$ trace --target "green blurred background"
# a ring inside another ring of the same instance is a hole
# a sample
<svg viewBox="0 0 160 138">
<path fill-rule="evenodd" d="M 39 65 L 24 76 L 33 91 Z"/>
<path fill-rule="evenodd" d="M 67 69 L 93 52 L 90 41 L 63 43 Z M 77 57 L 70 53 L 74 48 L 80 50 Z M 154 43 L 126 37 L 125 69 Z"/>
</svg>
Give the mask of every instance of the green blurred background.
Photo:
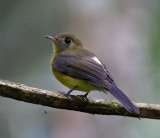
<svg viewBox="0 0 160 138">
<path fill-rule="evenodd" d="M 85 48 L 93 52 L 106 64 L 117 84 L 133 101 L 160 104 L 159 98 L 160 98 L 160 44 L 160 0 L 98 0 L 100 1 L 92 0 L 38 0 L 31 1 L 19 0 L 0 0 L 0 79 L 4 79 L 43 89 L 55 91 L 67 91 L 68 89 L 58 82 L 52 74 L 50 66 L 50 58 L 52 54 L 52 46 L 50 41 L 46 40 L 43 36 L 47 34 L 53 36 L 62 32 L 69 32 L 77 35 L 82 41 Z M 31 104 L 0 97 L 0 138 L 89 138 L 116 138 L 114 137 L 123 138 L 160 138 L 160 122 L 157 120 L 128 118 L 128 117 L 111 116 L 93 115 L 77 112 L 50 108 Z M 105 99 L 109 98 L 113 100 L 112 96 L 97 92 L 91 92 L 88 97 L 96 97 Z M 73 92 L 73 94 L 85 94 L 81 92 Z"/>
</svg>

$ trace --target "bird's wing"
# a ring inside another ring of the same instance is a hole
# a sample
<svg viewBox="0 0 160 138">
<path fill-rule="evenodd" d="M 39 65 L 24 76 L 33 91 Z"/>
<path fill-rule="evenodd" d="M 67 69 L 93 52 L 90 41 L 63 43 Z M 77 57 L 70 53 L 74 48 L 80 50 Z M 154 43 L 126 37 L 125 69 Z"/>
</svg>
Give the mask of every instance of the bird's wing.
<svg viewBox="0 0 160 138">
<path fill-rule="evenodd" d="M 117 86 L 114 80 L 113 79 L 113 78 L 108 70 L 104 64 L 103 65 L 103 66 L 108 78 L 108 81 L 116 86 Z"/>
<path fill-rule="evenodd" d="M 82 51 L 81 50 L 74 52 L 75 51 L 70 52 L 66 51 L 62 52 L 57 55 L 56 56 L 54 60 L 54 68 L 58 71 L 62 73 L 66 74 L 74 78 L 84 80 L 98 86 L 103 87 L 107 89 L 110 89 L 111 87 L 110 83 L 108 80 L 108 78 L 107 71 L 103 65 L 98 59 L 95 55 L 88 51 L 84 50 Z"/>
</svg>

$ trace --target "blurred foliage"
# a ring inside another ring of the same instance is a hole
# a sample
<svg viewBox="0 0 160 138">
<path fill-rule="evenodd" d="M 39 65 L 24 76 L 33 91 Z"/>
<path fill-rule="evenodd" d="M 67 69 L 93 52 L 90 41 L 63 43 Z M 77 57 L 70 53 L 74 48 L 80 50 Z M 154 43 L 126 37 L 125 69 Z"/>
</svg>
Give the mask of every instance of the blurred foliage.
<svg viewBox="0 0 160 138">
<path fill-rule="evenodd" d="M 153 15 L 151 17 L 152 27 L 148 28 L 150 29 L 150 36 L 149 34 L 150 40 L 150 69 L 151 73 L 150 76 L 152 81 L 153 87 L 153 92 L 155 93 L 154 98 L 158 100 L 160 95 L 159 91 L 160 89 L 160 60 L 159 62 L 160 56 L 160 38 L 159 40 L 160 32 L 160 28 L 159 30 L 160 22 L 160 1 L 156 1 L 158 2 L 153 4 L 154 8 L 153 7 L 151 8 L 150 6 L 149 10 L 151 11 L 151 15 Z"/>
</svg>

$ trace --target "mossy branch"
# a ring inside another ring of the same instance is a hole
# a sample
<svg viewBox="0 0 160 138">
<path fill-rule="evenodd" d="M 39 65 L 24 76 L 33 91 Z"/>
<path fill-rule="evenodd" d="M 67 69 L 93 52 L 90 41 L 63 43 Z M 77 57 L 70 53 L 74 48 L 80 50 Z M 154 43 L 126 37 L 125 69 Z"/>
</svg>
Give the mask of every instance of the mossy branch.
<svg viewBox="0 0 160 138">
<path fill-rule="evenodd" d="M 88 103 L 79 96 L 76 96 L 72 95 L 72 101 L 71 101 L 67 98 L 61 94 L 57 92 L 53 92 L 36 88 L 29 87 L 24 85 L 25 84 L 19 84 L 12 82 L 8 81 L 0 80 L 0 96 L 11 98 L 13 99 L 22 101 L 35 104 L 39 104 L 45 106 L 61 109 L 64 109 L 78 111 L 92 114 L 111 115 L 127 116 L 132 117 L 145 118 L 156 119 L 160 119 L 160 105 L 156 104 L 139 103 L 135 103 L 140 110 L 141 113 L 138 115 L 127 112 L 119 102 L 115 100 L 114 101 L 101 99 L 89 98 L 89 102 Z"/>
</svg>

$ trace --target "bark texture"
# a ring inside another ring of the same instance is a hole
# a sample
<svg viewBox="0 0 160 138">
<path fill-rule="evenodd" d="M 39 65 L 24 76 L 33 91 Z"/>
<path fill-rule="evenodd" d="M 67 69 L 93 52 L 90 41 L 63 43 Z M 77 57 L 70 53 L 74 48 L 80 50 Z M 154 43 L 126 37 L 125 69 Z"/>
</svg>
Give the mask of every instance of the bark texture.
<svg viewBox="0 0 160 138">
<path fill-rule="evenodd" d="M 2 80 L 0 80 L 0 96 L 11 98 L 17 100 L 35 104 L 39 104 L 45 106 L 61 109 L 64 109 L 78 111 L 92 114 L 111 115 L 127 116 L 132 117 L 145 118 L 156 119 L 160 119 L 160 105 L 156 104 L 138 103 L 134 102 L 136 106 L 140 109 L 140 114 L 138 115 L 127 112 L 119 102 L 115 100 L 114 101 L 101 99 L 89 98 L 89 102 L 87 102 L 80 97 L 82 96 L 76 96 L 72 95 L 72 101 L 71 101 L 67 98 L 61 94 L 57 92 L 53 92 L 36 88 L 29 87 L 24 85 L 25 84 L 20 84 L 8 81 Z"/>
</svg>

